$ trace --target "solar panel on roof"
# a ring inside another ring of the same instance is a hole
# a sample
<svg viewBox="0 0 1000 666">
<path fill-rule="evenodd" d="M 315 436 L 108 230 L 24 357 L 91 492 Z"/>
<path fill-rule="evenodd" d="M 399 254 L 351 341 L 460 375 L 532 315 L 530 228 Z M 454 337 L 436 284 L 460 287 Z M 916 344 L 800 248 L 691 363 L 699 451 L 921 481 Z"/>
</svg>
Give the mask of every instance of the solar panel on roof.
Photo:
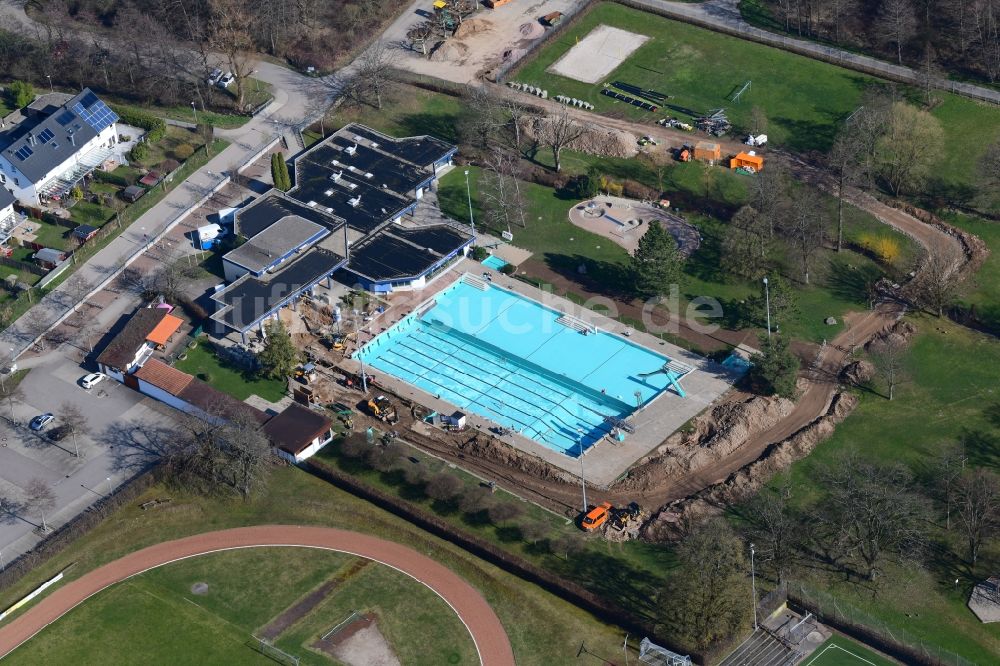
<svg viewBox="0 0 1000 666">
<path fill-rule="evenodd" d="M 61 126 L 65 126 L 71 122 L 76 116 L 69 110 L 65 111 L 57 117 L 57 121 Z"/>
<path fill-rule="evenodd" d="M 80 102 L 84 107 L 89 108 L 93 106 L 96 103 L 100 101 L 98 97 L 91 91 L 89 91 L 81 98 Z"/>
<path fill-rule="evenodd" d="M 54 138 L 54 133 L 49 128 L 45 128 L 39 135 L 38 140 L 43 143 L 46 143 Z"/>
<path fill-rule="evenodd" d="M 94 96 L 94 103 L 88 108 L 84 108 L 83 103 L 79 102 L 73 106 L 73 110 L 80 116 L 97 132 L 99 132 L 108 127 L 119 119 L 117 115 L 105 104 Z"/>
</svg>

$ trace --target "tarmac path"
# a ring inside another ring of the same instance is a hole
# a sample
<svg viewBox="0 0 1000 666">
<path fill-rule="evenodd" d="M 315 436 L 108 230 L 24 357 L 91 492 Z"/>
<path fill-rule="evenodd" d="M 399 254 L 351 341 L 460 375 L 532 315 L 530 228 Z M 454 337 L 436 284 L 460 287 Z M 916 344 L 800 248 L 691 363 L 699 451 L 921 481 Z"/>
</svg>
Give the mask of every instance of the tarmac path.
<svg viewBox="0 0 1000 666">
<path fill-rule="evenodd" d="M 440 563 L 404 545 L 360 533 L 325 527 L 267 525 L 208 532 L 147 547 L 104 565 L 56 589 L 35 605 L 0 628 L 0 659 L 90 597 L 114 584 L 159 566 L 183 559 L 209 553 L 239 548 L 286 546 L 315 548 L 346 553 L 370 559 L 398 570 L 430 588 L 454 610 L 470 632 L 483 666 L 511 666 L 515 663 L 512 648 L 505 630 L 496 614 L 479 592 L 463 579 Z"/>
</svg>

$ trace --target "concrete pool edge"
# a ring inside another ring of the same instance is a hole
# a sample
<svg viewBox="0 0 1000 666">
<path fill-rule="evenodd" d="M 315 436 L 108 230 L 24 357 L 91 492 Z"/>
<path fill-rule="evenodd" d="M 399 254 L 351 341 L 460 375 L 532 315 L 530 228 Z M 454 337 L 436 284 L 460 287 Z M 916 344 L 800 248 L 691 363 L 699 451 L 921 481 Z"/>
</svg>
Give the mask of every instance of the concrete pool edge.
<svg viewBox="0 0 1000 666">
<path fill-rule="evenodd" d="M 508 276 L 494 274 L 493 279 L 496 286 L 539 303 L 547 308 L 580 318 L 600 328 L 659 355 L 665 355 L 692 365 L 696 369 L 681 381 L 688 395 L 684 398 L 665 390 L 629 417 L 637 432 L 628 436 L 623 443 L 612 444 L 606 440 L 589 447 L 584 454 L 586 482 L 605 487 L 623 474 L 640 458 L 646 455 L 689 420 L 710 406 L 728 391 L 738 374 L 712 361 L 578 305 L 566 299 Z M 528 438 L 513 434 L 498 439 L 526 454 L 542 460 L 576 478 L 581 474 L 579 458 L 565 455 Z M 453 404 L 437 398 L 412 384 L 381 371 L 378 375 L 378 385 L 392 393 L 443 413 L 450 413 L 459 409 Z M 482 272 L 481 264 L 466 258 L 450 270 L 456 279 L 440 281 L 441 287 L 421 301 L 404 318 L 419 312 L 442 291 L 467 274 L 476 275 Z M 486 434 L 494 421 L 469 412 L 468 419 L 470 427 Z M 360 364 L 353 355 L 343 361 L 351 370 L 358 371 Z"/>
</svg>

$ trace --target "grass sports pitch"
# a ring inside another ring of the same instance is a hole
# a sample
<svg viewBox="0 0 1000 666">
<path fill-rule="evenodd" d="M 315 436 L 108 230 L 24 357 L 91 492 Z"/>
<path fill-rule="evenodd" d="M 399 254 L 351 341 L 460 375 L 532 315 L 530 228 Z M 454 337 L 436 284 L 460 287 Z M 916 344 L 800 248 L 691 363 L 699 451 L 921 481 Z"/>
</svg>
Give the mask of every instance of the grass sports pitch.
<svg viewBox="0 0 1000 666">
<path fill-rule="evenodd" d="M 804 666 L 892 666 L 892 662 L 872 652 L 848 639 L 838 636 L 833 636 L 823 644 L 803 662 Z"/>
<path fill-rule="evenodd" d="M 366 559 L 317 549 L 284 547 L 243 549 L 199 556 L 159 567 L 102 591 L 18 648 L 4 660 L 12 664 L 48 664 L 53 666 L 92 663 L 97 655 L 104 664 L 273 664 L 277 662 L 260 652 L 252 636 L 267 636 L 276 647 L 310 665 L 376 663 L 387 648 L 403 663 L 438 664 L 477 664 L 473 641 L 455 612 L 429 589 L 401 573 Z"/>
</svg>

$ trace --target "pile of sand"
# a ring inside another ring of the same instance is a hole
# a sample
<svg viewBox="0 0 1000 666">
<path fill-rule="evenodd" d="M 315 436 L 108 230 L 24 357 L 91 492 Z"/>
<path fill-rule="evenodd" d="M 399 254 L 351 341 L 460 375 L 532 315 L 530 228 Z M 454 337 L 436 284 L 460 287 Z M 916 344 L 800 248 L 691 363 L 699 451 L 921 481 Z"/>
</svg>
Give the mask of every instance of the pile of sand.
<svg viewBox="0 0 1000 666">
<path fill-rule="evenodd" d="M 545 31 L 544 27 L 539 22 L 528 22 L 530 23 L 525 23 L 519 26 L 519 31 L 523 39 L 536 39 L 542 37 Z"/>
<path fill-rule="evenodd" d="M 598 127 L 591 124 L 581 136 L 564 147 L 569 149 L 595 155 L 610 157 L 626 158 L 635 156 L 638 152 L 637 138 L 631 133 L 621 130 Z M 537 116 L 524 119 L 523 130 L 529 139 L 535 139 L 545 144 L 550 133 L 553 120 L 548 117 Z"/>
<path fill-rule="evenodd" d="M 461 42 L 454 39 L 449 39 L 439 43 L 430 56 L 430 60 L 436 62 L 454 62 L 459 63 L 467 57 L 469 52 L 469 48 Z"/>
<path fill-rule="evenodd" d="M 457 39 L 463 39 L 471 35 L 492 30 L 493 26 L 492 22 L 487 19 L 478 18 L 480 19 L 470 19 L 463 21 L 455 31 L 453 36 Z"/>
</svg>

